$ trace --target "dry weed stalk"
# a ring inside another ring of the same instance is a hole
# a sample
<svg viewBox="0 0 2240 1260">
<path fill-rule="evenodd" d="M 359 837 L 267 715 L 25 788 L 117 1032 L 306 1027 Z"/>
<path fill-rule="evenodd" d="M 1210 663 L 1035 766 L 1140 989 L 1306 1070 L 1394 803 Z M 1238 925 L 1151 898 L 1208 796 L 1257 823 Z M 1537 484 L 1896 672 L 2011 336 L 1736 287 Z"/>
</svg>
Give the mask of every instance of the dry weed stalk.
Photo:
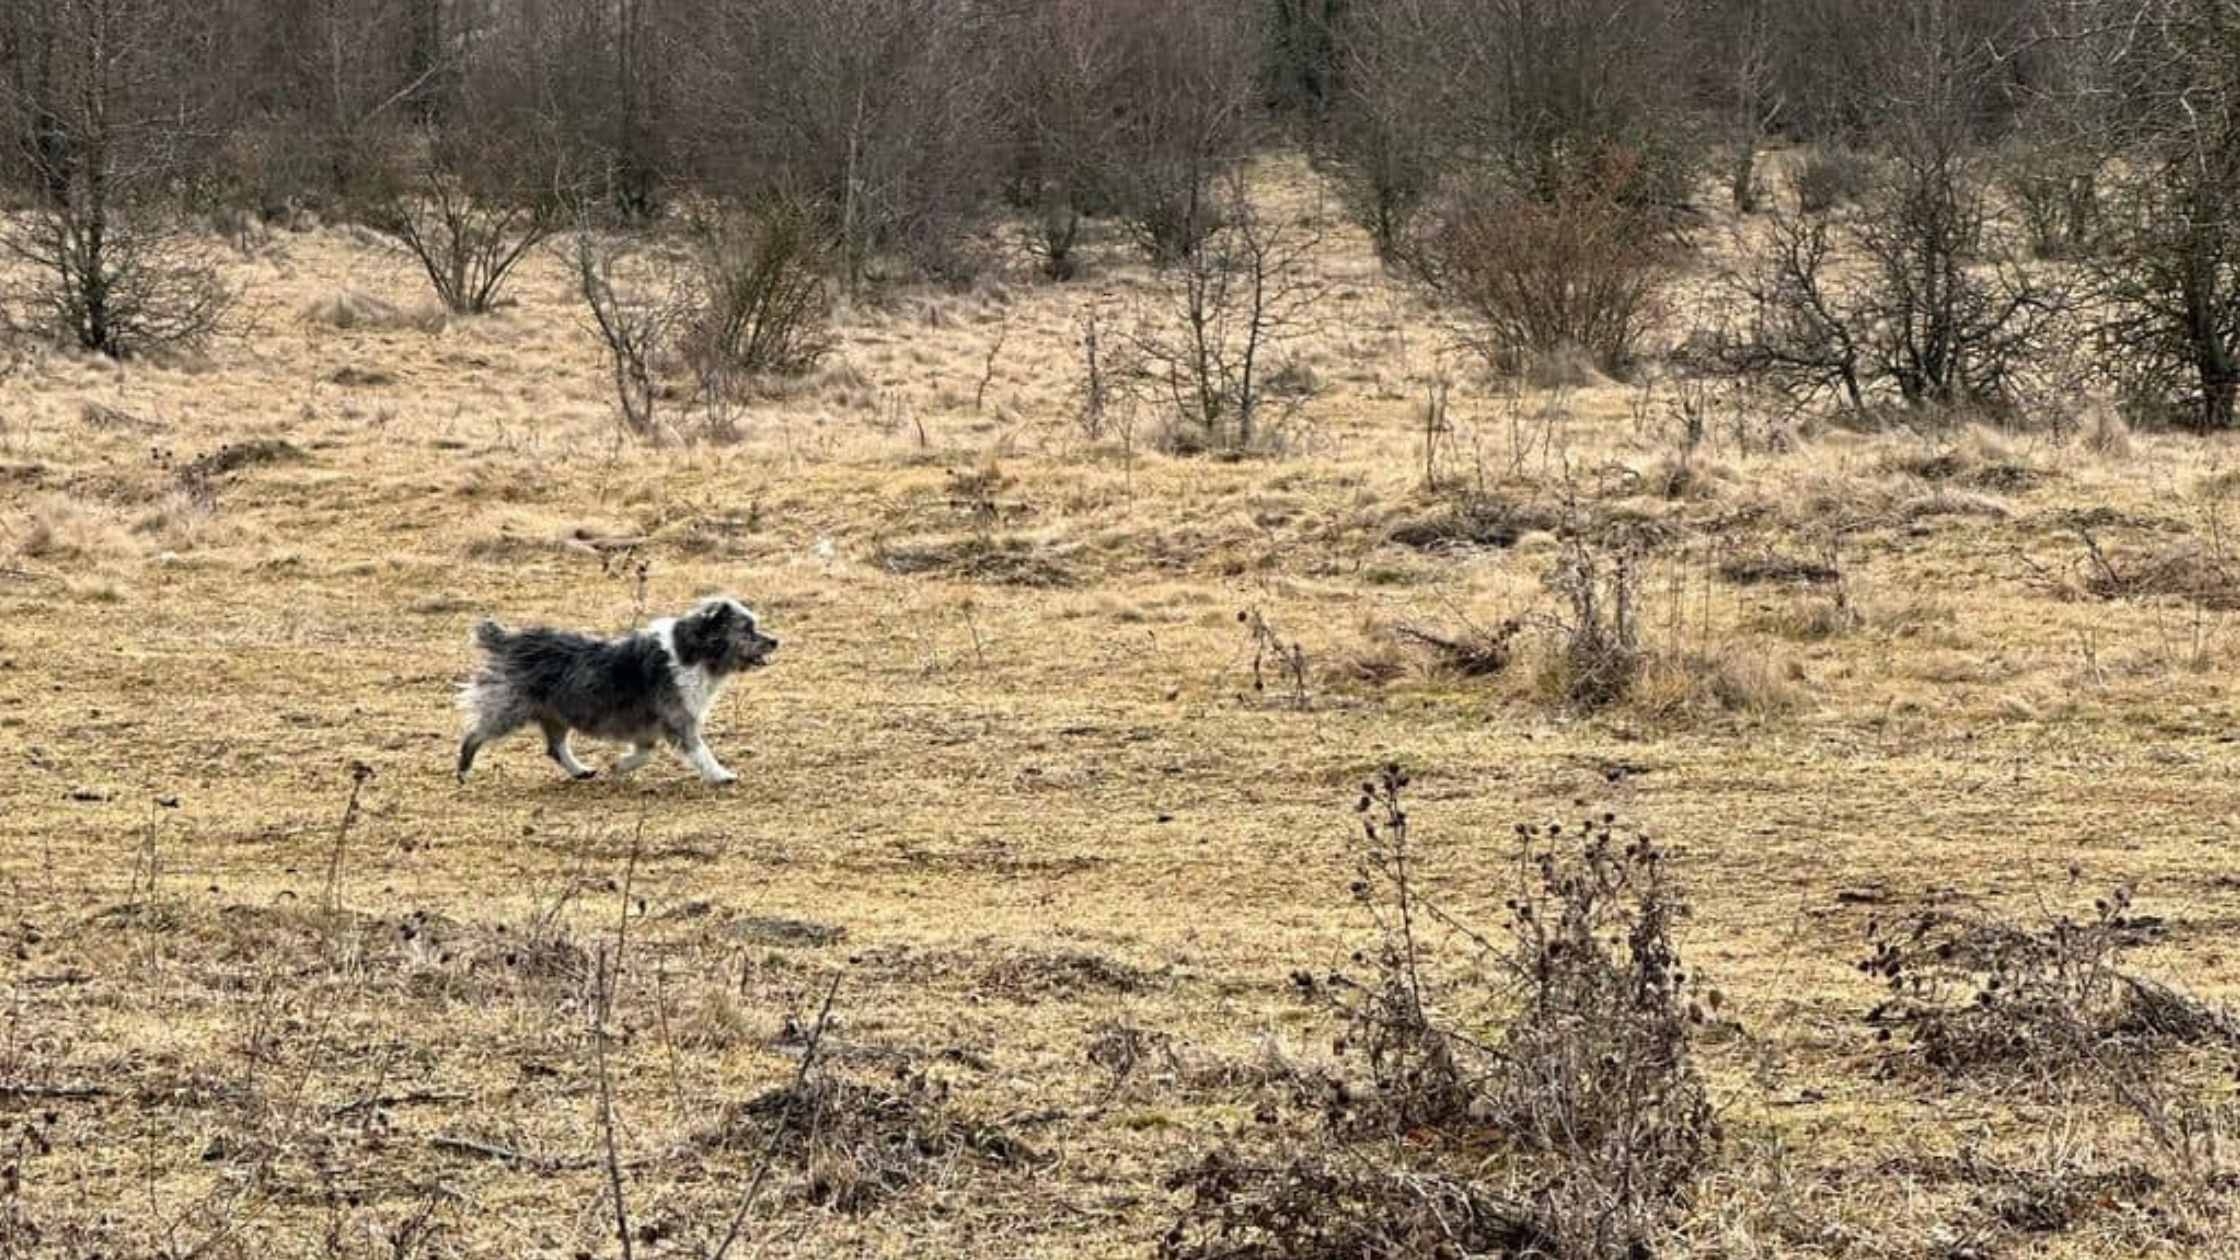
<svg viewBox="0 0 2240 1260">
<path fill-rule="evenodd" d="M 360 812 L 360 801 L 364 785 L 375 776 L 374 768 L 362 762 L 353 762 L 351 791 L 337 826 L 324 883 L 321 902 L 322 910 L 331 918 L 340 913 L 340 883 L 347 840 Z"/>
<path fill-rule="evenodd" d="M 1296 641 L 1286 644 L 1259 608 L 1239 610 L 1237 621 L 1246 627 L 1251 654 L 1250 666 L 1255 694 L 1265 694 L 1271 668 L 1290 688 L 1290 700 L 1294 708 L 1304 710 L 1309 707 L 1308 676 L 1308 660 L 1302 644 Z"/>
</svg>

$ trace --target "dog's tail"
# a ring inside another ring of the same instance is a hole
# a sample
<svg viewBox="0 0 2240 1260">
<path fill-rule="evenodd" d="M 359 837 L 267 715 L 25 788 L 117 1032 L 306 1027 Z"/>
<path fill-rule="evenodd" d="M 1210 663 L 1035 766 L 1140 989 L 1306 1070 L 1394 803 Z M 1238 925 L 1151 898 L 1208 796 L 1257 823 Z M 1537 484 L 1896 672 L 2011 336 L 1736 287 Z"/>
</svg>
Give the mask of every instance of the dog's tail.
<svg viewBox="0 0 2240 1260">
<path fill-rule="evenodd" d="M 479 671 L 456 685 L 455 702 L 458 708 L 469 717 L 470 722 L 477 721 L 493 700 L 505 688 L 501 653 L 512 635 L 496 620 L 484 619 L 475 623 L 470 640 L 490 659 Z"/>
<path fill-rule="evenodd" d="M 485 652 L 496 653 L 502 648 L 510 637 L 509 632 L 498 622 L 492 619 L 484 619 L 477 622 L 473 629 L 472 636 L 474 643 Z"/>
</svg>

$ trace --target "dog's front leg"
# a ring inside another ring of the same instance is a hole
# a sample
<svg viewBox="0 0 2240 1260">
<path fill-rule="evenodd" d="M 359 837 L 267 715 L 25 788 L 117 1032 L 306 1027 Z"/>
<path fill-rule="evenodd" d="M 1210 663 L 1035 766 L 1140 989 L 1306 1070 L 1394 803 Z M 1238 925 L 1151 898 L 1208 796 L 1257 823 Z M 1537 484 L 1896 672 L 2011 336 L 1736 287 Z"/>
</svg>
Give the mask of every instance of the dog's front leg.
<svg viewBox="0 0 2240 1260">
<path fill-rule="evenodd" d="M 710 784 L 729 784 L 737 781 L 737 775 L 722 765 L 708 748 L 697 732 L 693 732 L 690 736 L 680 741 L 680 749 L 687 762 Z"/>
</svg>

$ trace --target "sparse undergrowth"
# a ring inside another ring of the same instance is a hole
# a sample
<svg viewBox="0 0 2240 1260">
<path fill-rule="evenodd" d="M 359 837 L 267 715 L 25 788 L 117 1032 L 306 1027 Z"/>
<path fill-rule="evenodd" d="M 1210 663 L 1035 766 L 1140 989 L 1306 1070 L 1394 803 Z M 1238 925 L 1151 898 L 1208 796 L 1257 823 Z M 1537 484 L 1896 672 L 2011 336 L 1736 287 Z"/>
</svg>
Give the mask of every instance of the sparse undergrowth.
<svg viewBox="0 0 2240 1260">
<path fill-rule="evenodd" d="M 1724 1137 L 1692 1052 L 1694 1033 L 1717 1015 L 1724 998 L 1688 975 L 1673 934 L 1686 912 L 1661 847 L 1606 815 L 1577 825 L 1520 825 L 1515 831 L 1517 886 L 1500 929 L 1482 934 L 1448 908 L 1410 831 L 1406 774 L 1393 765 L 1361 789 L 1359 871 L 1351 891 L 1375 927 L 1353 970 L 1295 978 L 1304 994 L 1327 1003 L 1341 1025 L 1335 1043 L 1343 1073 L 1329 1087 L 1323 1111 L 1284 1135 L 1290 1157 L 1259 1159 L 1217 1150 L 1175 1179 L 1192 1198 L 1161 1244 L 1164 1256 L 1194 1258 L 1473 1254 L 1627 1257 L 1656 1250 Z"/>
<path fill-rule="evenodd" d="M 2135 1089 L 2151 1078 L 2158 1057 L 2187 1046 L 2240 1051 L 2240 1017 L 2126 968 L 2125 954 L 2161 934 L 2163 919 L 2135 912 L 2129 890 L 2119 889 L 2095 900 L 2088 916 L 2056 915 L 2034 926 L 1975 907 L 1928 904 L 1899 917 L 1870 924 L 1871 954 L 1858 967 L 1883 982 L 1889 995 L 1866 1014 L 1881 1041 L 1893 1043 L 1887 1069 L 1918 1068 L 1948 1077 L 1981 1079 L 2044 1087 L 2080 1077 L 2115 1081 L 2121 1089 Z"/>
</svg>

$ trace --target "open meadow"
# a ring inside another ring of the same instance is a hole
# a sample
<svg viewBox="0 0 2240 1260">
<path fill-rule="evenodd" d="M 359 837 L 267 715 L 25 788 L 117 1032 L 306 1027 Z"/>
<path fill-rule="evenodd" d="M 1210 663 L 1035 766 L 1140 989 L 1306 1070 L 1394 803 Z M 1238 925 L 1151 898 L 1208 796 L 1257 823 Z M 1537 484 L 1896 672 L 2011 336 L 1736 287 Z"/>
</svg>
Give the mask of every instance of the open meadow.
<svg viewBox="0 0 2240 1260">
<path fill-rule="evenodd" d="M 1441 906 L 1415 930 L 1463 992 L 1532 876 L 1517 825 L 1615 816 L 1653 836 L 1685 911 L 1669 932 L 1707 1007 L 1689 1040 L 1717 1134 L 1659 1253 L 1744 1256 L 2240 1255 L 2233 1004 L 2240 1001 L 2239 448 L 2228 435 L 2129 432 L 2093 404 L 2006 431 L 1962 420 L 1876 430 L 1787 421 L 1655 361 L 1629 382 L 1565 362 L 1491 376 L 1287 157 L 1254 167 L 1273 219 L 1319 228 L 1317 305 L 1274 354 L 1281 431 L 1247 458 L 1174 452 L 1155 390 L 1085 423 L 1085 327 L 1120 347 L 1170 283 L 1115 240 L 1090 239 L 1086 275 L 1062 285 L 1006 264 L 963 289 L 903 285 L 843 303 L 823 365 L 759 393 L 716 441 L 677 399 L 665 441 L 628 437 L 564 240 L 526 261 L 493 315 L 442 318 L 411 258 L 371 232 L 329 226 L 246 237 L 223 270 L 245 299 L 234 330 L 198 353 L 127 361 L 41 350 L 0 383 L 0 1255 L 711 1256 L 841 1256 L 1383 1255 L 1362 1245 L 1272 1236 L 1222 1252 L 1206 1214 L 1208 1155 L 1263 1169 L 1320 1146 L 1363 1071 L 1331 978 L 1382 965 L 1358 799 L 1387 764 L 1405 768 L 1410 893 Z M 454 697 L 478 617 L 618 632 L 722 590 L 753 605 L 784 650 L 722 696 L 709 738 L 741 782 L 713 788 L 666 754 L 632 778 L 568 782 L 523 734 L 454 782 Z M 2070 915 L 2131 988 L 2124 1036 L 2085 1044 L 2090 1071 L 2038 1066 L 2032 1024 L 1974 1064 L 1940 1064 L 1922 1028 L 1869 1019 L 1890 986 L 1860 965 L 1922 913 L 2061 940 Z M 1639 676 L 1606 704 L 1566 682 L 1582 582 L 1623 583 Z M 1737 220 L 1711 215 L 1677 302 L 1698 300 Z M 1495 1187 L 1529 1181 L 1491 1152 L 1465 1154 Z"/>
</svg>

